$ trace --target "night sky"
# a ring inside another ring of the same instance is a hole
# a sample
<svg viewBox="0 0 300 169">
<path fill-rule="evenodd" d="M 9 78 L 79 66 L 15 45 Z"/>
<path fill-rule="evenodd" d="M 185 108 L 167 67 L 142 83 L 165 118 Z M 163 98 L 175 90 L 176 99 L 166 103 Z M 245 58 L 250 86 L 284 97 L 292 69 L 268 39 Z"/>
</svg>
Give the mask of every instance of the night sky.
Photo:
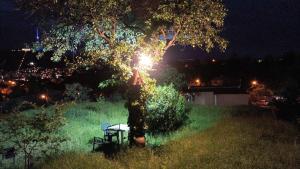
<svg viewBox="0 0 300 169">
<path fill-rule="evenodd" d="M 225 21 L 224 36 L 229 40 L 230 45 L 226 52 L 229 55 L 233 53 L 240 55 L 261 57 L 269 54 L 276 55 L 280 55 L 289 51 L 300 52 L 300 0 L 224 0 L 225 4 L 229 11 L 229 13 Z M 12 0 L 0 0 L 0 50 L 3 50 L 15 48 L 21 48 L 24 43 L 29 43 L 34 39 L 35 33 L 35 25 L 20 12 L 14 10 L 15 6 L 13 5 Z"/>
</svg>

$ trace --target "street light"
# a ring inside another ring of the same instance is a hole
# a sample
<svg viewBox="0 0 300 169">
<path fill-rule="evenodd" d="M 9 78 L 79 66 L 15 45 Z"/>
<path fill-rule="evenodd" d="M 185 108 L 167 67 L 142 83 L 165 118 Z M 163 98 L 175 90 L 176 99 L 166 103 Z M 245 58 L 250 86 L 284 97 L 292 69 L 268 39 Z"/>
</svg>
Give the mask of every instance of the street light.
<svg viewBox="0 0 300 169">
<path fill-rule="evenodd" d="M 196 86 L 200 86 L 201 82 L 201 81 L 198 77 L 195 81 Z"/>
<path fill-rule="evenodd" d="M 29 64 L 30 66 L 34 66 L 36 64 L 34 62 L 30 62 Z"/>
<path fill-rule="evenodd" d="M 48 102 L 49 97 L 45 94 L 41 94 L 39 97 L 40 99 L 45 101 Z"/>
<path fill-rule="evenodd" d="M 257 80 L 253 80 L 252 79 L 251 84 L 254 86 L 258 85 L 258 81 Z"/>
<path fill-rule="evenodd" d="M 16 81 L 12 80 L 8 80 L 6 84 L 10 87 L 15 87 L 17 85 Z"/>
</svg>

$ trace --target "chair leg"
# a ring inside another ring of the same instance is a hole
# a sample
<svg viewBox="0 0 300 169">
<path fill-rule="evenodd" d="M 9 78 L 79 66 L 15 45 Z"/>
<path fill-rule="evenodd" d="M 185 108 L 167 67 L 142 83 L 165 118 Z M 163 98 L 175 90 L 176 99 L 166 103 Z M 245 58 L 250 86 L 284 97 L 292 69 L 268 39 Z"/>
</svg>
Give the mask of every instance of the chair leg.
<svg viewBox="0 0 300 169">
<path fill-rule="evenodd" d="M 94 153 L 95 149 L 95 138 L 94 136 L 93 146 L 93 150 L 92 150 Z"/>
</svg>

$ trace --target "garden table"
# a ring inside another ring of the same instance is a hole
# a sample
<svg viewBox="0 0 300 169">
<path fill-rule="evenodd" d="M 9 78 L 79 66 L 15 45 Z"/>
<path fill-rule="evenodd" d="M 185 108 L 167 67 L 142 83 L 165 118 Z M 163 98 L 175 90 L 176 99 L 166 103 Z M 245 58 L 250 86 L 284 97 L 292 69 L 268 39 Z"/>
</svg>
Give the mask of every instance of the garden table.
<svg viewBox="0 0 300 169">
<path fill-rule="evenodd" d="M 106 130 L 115 131 L 118 133 L 118 139 L 120 136 L 121 133 L 121 144 L 123 144 L 124 132 L 128 132 L 129 130 L 129 126 L 126 124 L 114 124 L 116 125 L 112 125 L 106 128 L 108 129 Z"/>
</svg>

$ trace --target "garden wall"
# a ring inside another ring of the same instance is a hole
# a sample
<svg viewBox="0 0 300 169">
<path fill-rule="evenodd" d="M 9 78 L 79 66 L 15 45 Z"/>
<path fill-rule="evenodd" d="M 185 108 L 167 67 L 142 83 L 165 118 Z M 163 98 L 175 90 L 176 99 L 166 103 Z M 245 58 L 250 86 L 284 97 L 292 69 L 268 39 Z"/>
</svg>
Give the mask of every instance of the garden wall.
<svg viewBox="0 0 300 169">
<path fill-rule="evenodd" d="M 249 94 L 216 94 L 213 92 L 197 92 L 199 93 L 195 93 L 193 101 L 195 104 L 204 105 L 227 106 L 247 105 L 248 105 L 249 101 Z"/>
</svg>

